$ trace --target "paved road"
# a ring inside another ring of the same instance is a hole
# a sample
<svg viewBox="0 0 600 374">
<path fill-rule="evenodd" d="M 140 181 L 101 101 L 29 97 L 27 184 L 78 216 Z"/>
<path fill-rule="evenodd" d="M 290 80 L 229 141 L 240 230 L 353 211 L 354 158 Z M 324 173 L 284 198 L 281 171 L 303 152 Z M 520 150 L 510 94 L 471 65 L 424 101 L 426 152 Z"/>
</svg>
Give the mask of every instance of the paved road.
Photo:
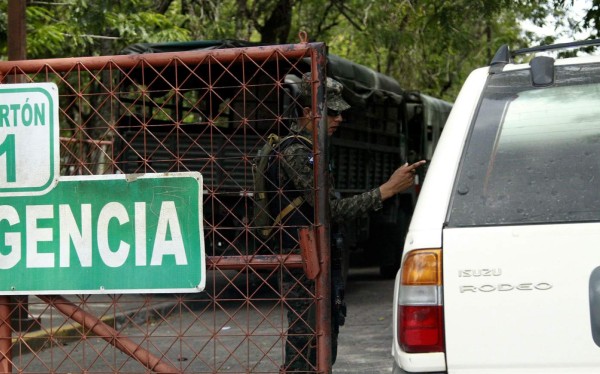
<svg viewBox="0 0 600 374">
<path fill-rule="evenodd" d="M 390 373 L 392 360 L 390 353 L 392 337 L 392 311 L 393 281 L 380 279 L 377 268 L 352 268 L 349 274 L 347 296 L 348 315 L 345 326 L 341 328 L 339 340 L 338 359 L 333 369 L 333 374 L 346 373 L 366 374 L 371 373 Z M 15 367 L 28 372 L 40 373 L 51 367 L 61 367 L 55 372 L 81 372 L 68 357 L 79 357 L 84 367 L 104 367 L 103 360 L 96 362 L 86 362 L 95 359 L 98 353 L 109 356 L 105 362 L 124 362 L 118 371 L 133 372 L 140 366 L 120 353 L 115 356 L 114 350 L 107 349 L 107 343 L 100 339 L 90 338 L 84 349 L 66 341 L 62 344 L 55 344 L 53 348 L 41 351 L 35 356 L 28 354 L 21 356 L 15 353 Z M 152 332 L 153 337 L 163 337 L 169 341 L 156 340 L 161 352 L 167 352 L 172 342 L 165 338 L 173 335 L 172 322 L 148 327 Z M 275 345 L 281 345 L 281 339 L 277 339 L 277 330 L 265 331 L 264 338 L 256 341 L 265 352 Z M 200 326 L 192 313 L 183 313 L 176 322 L 184 326 L 194 326 L 185 334 L 202 334 L 202 329 L 197 332 L 192 331 Z M 194 355 L 194 344 L 187 346 L 174 349 L 181 354 L 181 359 L 184 363 L 187 355 Z M 30 310 L 36 314 L 48 311 L 47 304 L 33 302 Z M 271 309 L 271 304 L 255 303 L 263 315 L 267 315 Z M 51 313 L 52 320 L 43 324 L 48 326 L 63 322 L 57 313 Z M 228 343 L 228 337 L 226 333 L 219 339 L 222 345 L 238 343 L 239 337 Z M 276 327 L 285 322 L 272 319 L 282 315 L 276 313 L 271 315 L 271 323 Z M 105 309 L 112 307 L 110 303 L 105 305 L 96 301 L 91 306 L 95 308 Z M 207 371 L 205 367 L 187 367 L 186 372 Z M 225 327 L 234 337 L 236 325 L 230 323 Z M 145 316 L 138 312 L 135 317 L 142 327 Z M 132 303 L 137 303 L 135 295 L 125 295 L 120 302 L 125 305 L 126 297 L 133 298 Z M 171 304 L 165 295 L 164 303 L 166 310 L 171 309 Z M 214 356 L 215 361 L 227 356 L 226 350 L 220 353 L 222 357 Z M 155 303 L 153 310 L 159 311 L 161 303 Z M 232 315 L 240 312 L 238 307 L 231 310 Z M 263 371 L 272 371 L 272 368 L 257 368 Z M 36 340 L 29 340 L 27 344 L 33 344 Z M 129 333 L 135 335 L 136 327 L 131 328 L 135 331 Z M 85 350 L 90 350 L 91 354 L 87 354 Z M 231 364 L 224 361 L 223 365 Z M 269 360 L 263 360 L 265 365 Z"/>
<path fill-rule="evenodd" d="M 377 268 L 352 268 L 349 274 L 347 296 L 348 313 L 346 325 L 341 328 L 339 339 L 338 359 L 333 368 L 333 373 L 357 373 L 368 374 L 391 373 L 392 369 L 391 344 L 393 337 L 392 309 L 393 305 L 393 280 L 384 280 L 379 277 Z"/>
</svg>

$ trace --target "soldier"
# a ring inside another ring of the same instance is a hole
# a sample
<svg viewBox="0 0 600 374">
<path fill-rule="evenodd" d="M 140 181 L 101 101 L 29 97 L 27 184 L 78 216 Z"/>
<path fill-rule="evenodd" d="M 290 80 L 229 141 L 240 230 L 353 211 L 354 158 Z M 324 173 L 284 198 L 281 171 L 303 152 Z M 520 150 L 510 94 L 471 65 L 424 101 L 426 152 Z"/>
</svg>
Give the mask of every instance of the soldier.
<svg viewBox="0 0 600 374">
<path fill-rule="evenodd" d="M 298 227 L 309 226 L 313 223 L 314 201 L 313 160 L 312 133 L 315 129 L 316 124 L 311 117 L 311 93 L 310 74 L 304 74 L 299 101 L 302 107 L 302 115 L 292 126 L 292 130 L 296 137 L 288 138 L 279 145 L 281 159 L 269 167 L 268 178 L 284 191 L 281 195 L 275 198 L 268 208 L 274 218 L 287 210 L 285 218 L 285 227 L 279 239 L 284 253 L 298 252 Z M 315 371 L 316 357 L 314 335 L 315 318 L 310 311 L 314 292 L 314 282 L 306 278 L 302 270 L 287 270 L 283 277 L 282 292 L 288 303 L 288 326 L 286 346 L 286 361 L 282 371 L 291 372 L 311 372 Z M 330 185 L 330 208 L 332 220 L 340 222 L 381 209 L 383 201 L 412 186 L 416 169 L 426 161 L 420 161 L 410 165 L 406 164 L 396 169 L 389 179 L 380 186 L 361 194 L 336 200 L 334 188 Z M 351 107 L 342 97 L 342 84 L 331 78 L 326 78 L 327 128 L 329 136 L 333 135 L 343 120 L 342 112 Z M 337 348 L 337 325 L 332 330 L 333 362 Z M 344 314 L 339 316 L 334 314 L 332 320 L 345 317 L 345 311 L 335 309 L 335 304 L 331 312 Z M 289 211 L 289 206 L 294 206 L 293 210 Z"/>
</svg>

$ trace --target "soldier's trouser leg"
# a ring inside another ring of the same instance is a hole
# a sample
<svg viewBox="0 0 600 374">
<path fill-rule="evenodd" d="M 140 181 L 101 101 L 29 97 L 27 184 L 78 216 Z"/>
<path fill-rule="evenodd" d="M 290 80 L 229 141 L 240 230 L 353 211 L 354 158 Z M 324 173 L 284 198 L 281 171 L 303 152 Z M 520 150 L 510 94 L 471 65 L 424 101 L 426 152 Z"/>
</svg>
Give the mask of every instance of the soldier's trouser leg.
<svg viewBox="0 0 600 374">
<path fill-rule="evenodd" d="M 338 340 L 339 330 L 339 326 L 334 324 L 334 326 L 332 326 L 331 345 L 332 352 L 331 363 L 332 365 L 335 364 L 337 357 Z"/>
<path fill-rule="evenodd" d="M 305 278 L 303 270 L 298 269 L 294 269 L 283 275 L 282 290 L 288 305 L 288 326 L 285 350 L 285 362 L 284 367 L 287 372 L 314 372 L 316 365 L 315 315 L 314 311 L 315 307 L 312 293 L 314 289 L 314 282 Z"/>
</svg>

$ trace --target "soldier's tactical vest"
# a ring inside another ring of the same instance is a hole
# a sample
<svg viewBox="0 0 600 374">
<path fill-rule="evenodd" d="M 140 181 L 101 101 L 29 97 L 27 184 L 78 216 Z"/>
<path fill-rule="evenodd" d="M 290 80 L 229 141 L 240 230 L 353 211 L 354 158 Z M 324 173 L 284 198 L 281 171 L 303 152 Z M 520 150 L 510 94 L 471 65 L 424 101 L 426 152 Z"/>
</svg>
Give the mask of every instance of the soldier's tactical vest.
<svg viewBox="0 0 600 374">
<path fill-rule="evenodd" d="M 299 135 L 292 135 L 281 138 L 274 134 L 268 136 L 268 141 L 260 152 L 254 163 L 254 191 L 255 208 L 254 219 L 255 225 L 259 227 L 258 234 L 266 240 L 270 240 L 279 245 L 284 249 L 290 250 L 297 247 L 298 238 L 297 229 L 303 226 L 310 226 L 314 221 L 314 209 L 305 200 L 304 195 L 305 191 L 297 190 L 290 179 L 285 174 L 282 167 L 282 158 L 278 156 L 288 147 L 293 144 L 301 144 L 309 150 L 312 155 L 312 143 L 310 139 Z M 312 162 L 312 157 L 306 159 L 307 165 Z M 284 191 L 278 194 L 280 188 Z"/>
</svg>

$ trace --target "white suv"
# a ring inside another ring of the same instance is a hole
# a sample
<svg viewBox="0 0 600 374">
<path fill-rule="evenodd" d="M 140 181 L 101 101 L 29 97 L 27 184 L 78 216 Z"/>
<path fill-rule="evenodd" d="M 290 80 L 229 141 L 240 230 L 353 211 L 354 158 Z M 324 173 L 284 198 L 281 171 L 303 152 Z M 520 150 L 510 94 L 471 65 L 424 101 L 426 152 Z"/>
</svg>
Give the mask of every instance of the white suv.
<svg viewBox="0 0 600 374">
<path fill-rule="evenodd" d="M 407 235 L 401 268 L 396 278 L 394 309 L 393 373 L 495 374 L 500 373 L 600 373 L 600 57 L 554 58 L 536 55 L 528 64 L 513 64 L 515 54 L 600 43 L 596 40 L 527 49 L 511 53 L 506 46 L 499 50 L 490 66 L 472 71 L 458 96 L 434 154 Z"/>
</svg>

